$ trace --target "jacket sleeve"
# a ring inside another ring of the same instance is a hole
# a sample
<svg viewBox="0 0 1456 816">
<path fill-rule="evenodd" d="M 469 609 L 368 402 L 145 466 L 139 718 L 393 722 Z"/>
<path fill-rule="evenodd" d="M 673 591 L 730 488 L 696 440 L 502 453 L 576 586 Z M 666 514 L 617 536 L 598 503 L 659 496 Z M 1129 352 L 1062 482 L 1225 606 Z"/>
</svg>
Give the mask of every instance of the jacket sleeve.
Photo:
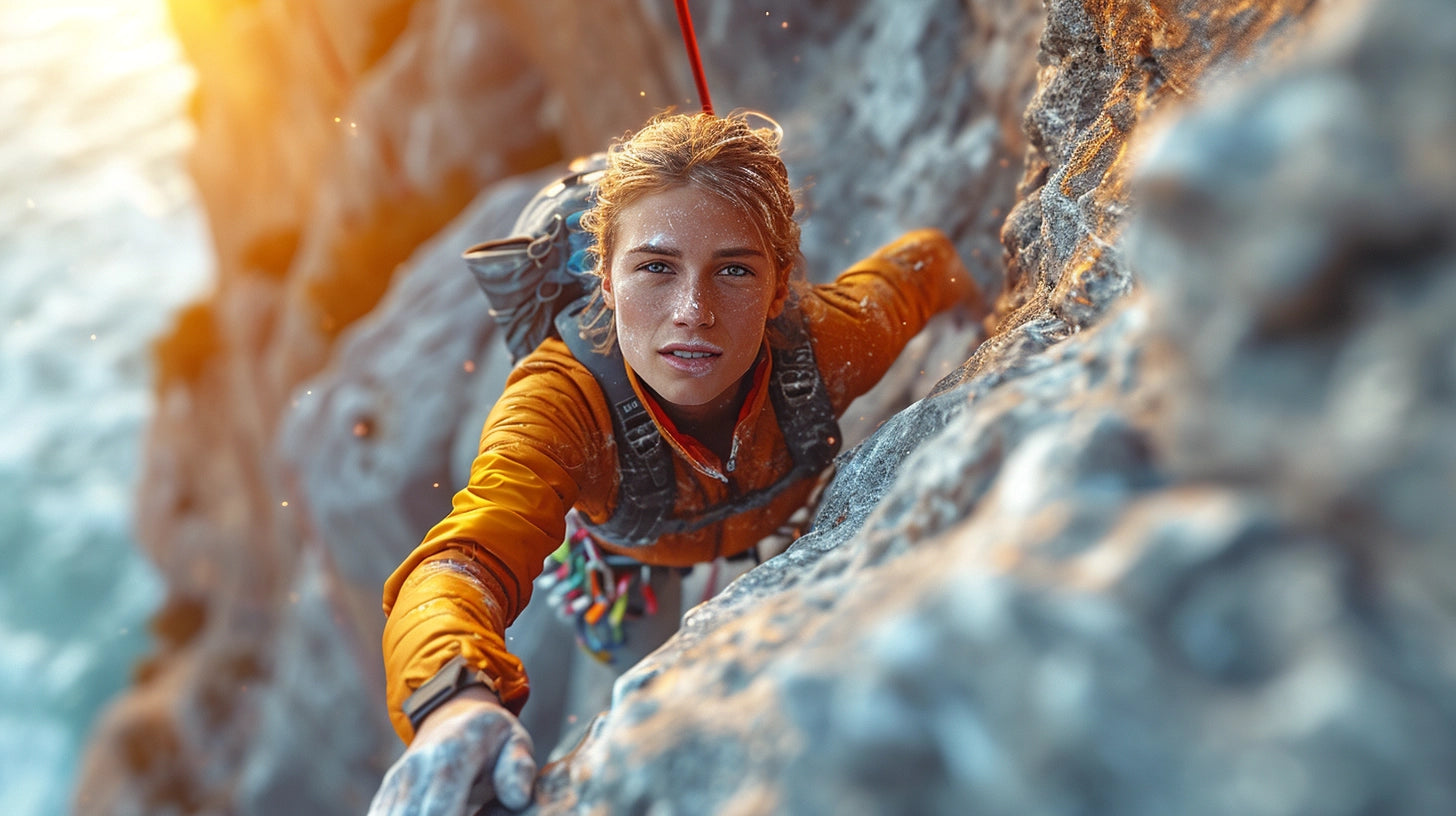
<svg viewBox="0 0 1456 816">
<path fill-rule="evenodd" d="M 505 648 L 504 631 L 529 601 L 532 582 L 541 570 L 543 560 L 562 543 L 566 514 L 584 487 L 594 490 L 615 486 L 615 468 L 601 468 L 611 457 L 610 421 L 605 402 L 590 373 L 574 360 L 559 341 L 551 341 L 517 365 L 487 420 L 468 484 L 454 496 L 451 514 L 437 524 L 385 583 L 383 603 L 387 617 L 382 640 L 390 720 L 403 740 L 410 741 L 414 731 L 400 709 L 406 697 L 457 654 L 496 679 L 502 703 L 519 713 L 530 687 L 520 662 Z"/>
<path fill-rule="evenodd" d="M 884 375 L 907 344 L 935 314 L 960 304 L 977 313 L 981 306 L 980 292 L 949 239 L 937 229 L 911 231 L 848 269 L 831 284 L 816 287 L 803 305 L 815 342 L 815 354 L 828 386 L 836 415 L 842 413 L 854 399 L 871 389 Z"/>
</svg>

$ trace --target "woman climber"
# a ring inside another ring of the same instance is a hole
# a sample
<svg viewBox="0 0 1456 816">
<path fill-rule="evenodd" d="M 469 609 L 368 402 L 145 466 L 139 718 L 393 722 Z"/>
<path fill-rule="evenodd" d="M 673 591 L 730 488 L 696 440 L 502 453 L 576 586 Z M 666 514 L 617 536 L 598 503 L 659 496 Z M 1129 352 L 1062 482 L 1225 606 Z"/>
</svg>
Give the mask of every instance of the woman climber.
<svg viewBox="0 0 1456 816">
<path fill-rule="evenodd" d="M 389 716 L 408 748 L 386 776 L 369 813 L 465 814 L 471 787 L 515 810 L 528 805 L 536 771 L 530 738 L 516 718 L 529 692 L 522 664 L 506 648 L 503 632 L 527 604 L 534 581 L 565 539 L 569 511 L 584 523 L 578 540 L 594 557 L 661 567 L 685 567 L 747 552 L 802 507 L 839 444 L 833 418 L 874 385 L 932 315 L 958 305 L 978 315 L 982 299 L 949 240 L 937 230 L 912 231 L 850 268 L 829 285 L 804 285 L 795 202 L 774 129 L 754 128 L 746 116 L 662 115 L 610 150 L 593 206 L 580 221 L 594 243 L 600 302 L 579 323 L 584 337 L 549 338 L 518 364 L 486 421 L 468 485 L 454 496 L 453 508 L 393 574 L 383 590 L 387 619 L 383 639 Z"/>
</svg>

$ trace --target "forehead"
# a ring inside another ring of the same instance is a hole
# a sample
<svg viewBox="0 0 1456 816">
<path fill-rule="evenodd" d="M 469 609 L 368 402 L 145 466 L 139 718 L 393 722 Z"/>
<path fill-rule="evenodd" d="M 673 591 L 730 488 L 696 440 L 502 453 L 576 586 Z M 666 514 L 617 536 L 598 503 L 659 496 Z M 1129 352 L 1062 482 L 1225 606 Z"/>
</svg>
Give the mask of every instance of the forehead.
<svg viewBox="0 0 1456 816">
<path fill-rule="evenodd" d="M 764 245 L 755 221 L 741 208 L 722 197 L 695 185 L 681 185 L 646 195 L 619 210 L 616 224 L 619 247 L 625 251 L 644 241 L 695 244 L 703 243 L 744 245 L 762 249 Z"/>
</svg>

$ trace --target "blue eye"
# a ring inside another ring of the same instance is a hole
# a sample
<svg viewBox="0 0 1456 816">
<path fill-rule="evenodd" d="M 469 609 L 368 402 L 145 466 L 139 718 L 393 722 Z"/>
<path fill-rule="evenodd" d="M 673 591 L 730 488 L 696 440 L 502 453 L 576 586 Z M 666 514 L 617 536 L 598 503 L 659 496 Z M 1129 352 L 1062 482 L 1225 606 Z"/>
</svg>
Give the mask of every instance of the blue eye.
<svg viewBox="0 0 1456 816">
<path fill-rule="evenodd" d="M 667 264 L 661 261 L 652 261 L 640 267 L 643 271 L 654 273 L 667 273 L 672 270 Z"/>
<path fill-rule="evenodd" d="M 752 270 L 740 265 L 731 265 L 721 270 L 720 274 L 735 277 L 745 277 L 754 275 Z"/>
</svg>

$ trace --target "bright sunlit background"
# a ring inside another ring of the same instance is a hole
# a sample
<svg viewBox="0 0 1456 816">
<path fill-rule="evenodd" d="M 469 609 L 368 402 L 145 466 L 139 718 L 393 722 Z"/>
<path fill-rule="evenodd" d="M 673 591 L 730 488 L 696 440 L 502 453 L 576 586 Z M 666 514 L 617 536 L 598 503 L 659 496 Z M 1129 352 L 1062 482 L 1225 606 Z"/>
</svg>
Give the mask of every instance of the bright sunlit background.
<svg viewBox="0 0 1456 816">
<path fill-rule="evenodd" d="M 161 600 L 162 586 L 133 541 L 131 507 L 141 460 L 141 436 L 152 405 L 149 348 L 177 308 L 206 291 L 213 273 L 206 231 L 184 163 L 193 133 L 183 110 L 195 80 L 170 34 L 163 0 L 0 0 L 0 365 L 0 813 L 41 816 L 66 813 L 86 734 L 108 699 L 129 682 L 132 664 L 149 648 L 145 621 Z"/>
</svg>

